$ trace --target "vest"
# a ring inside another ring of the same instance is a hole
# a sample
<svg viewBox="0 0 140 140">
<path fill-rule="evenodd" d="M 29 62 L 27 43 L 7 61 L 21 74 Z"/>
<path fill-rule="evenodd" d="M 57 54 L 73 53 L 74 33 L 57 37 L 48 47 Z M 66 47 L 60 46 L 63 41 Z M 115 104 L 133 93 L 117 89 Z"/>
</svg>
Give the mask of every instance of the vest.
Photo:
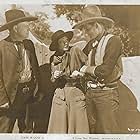
<svg viewBox="0 0 140 140">
<path fill-rule="evenodd" d="M 107 45 L 108 41 L 115 35 L 110 34 L 106 34 L 108 35 L 102 37 L 97 47 L 95 55 L 95 66 L 98 66 L 102 64 L 103 63 L 103 59 L 105 54 L 105 52 Z M 107 77 L 109 78 L 106 78 L 104 82 L 106 83 L 110 83 L 115 81 L 120 78 L 123 72 L 123 68 L 122 64 L 121 55 L 118 59 L 118 60 L 115 66 L 113 72 Z"/>
</svg>

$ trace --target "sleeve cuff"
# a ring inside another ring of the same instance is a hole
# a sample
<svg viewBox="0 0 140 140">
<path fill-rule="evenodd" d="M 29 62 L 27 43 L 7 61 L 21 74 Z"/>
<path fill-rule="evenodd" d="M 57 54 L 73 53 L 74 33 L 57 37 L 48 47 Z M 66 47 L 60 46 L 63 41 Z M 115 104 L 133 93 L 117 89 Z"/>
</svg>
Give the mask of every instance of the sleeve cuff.
<svg viewBox="0 0 140 140">
<path fill-rule="evenodd" d="M 86 70 L 88 66 L 84 65 L 80 70 L 81 73 L 86 73 Z"/>
<path fill-rule="evenodd" d="M 97 76 L 95 74 L 95 70 L 97 66 L 88 66 L 86 69 L 86 73 L 90 74 L 94 76 Z"/>
</svg>

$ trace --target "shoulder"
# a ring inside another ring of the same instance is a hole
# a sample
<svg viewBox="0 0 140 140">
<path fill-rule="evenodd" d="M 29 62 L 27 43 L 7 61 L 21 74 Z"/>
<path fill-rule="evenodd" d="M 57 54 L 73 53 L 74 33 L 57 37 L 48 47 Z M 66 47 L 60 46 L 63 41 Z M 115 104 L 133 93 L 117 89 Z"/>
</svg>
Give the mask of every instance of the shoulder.
<svg viewBox="0 0 140 140">
<path fill-rule="evenodd" d="M 29 39 L 25 39 L 23 42 L 23 43 L 25 47 L 25 49 L 30 50 L 28 51 L 34 52 L 35 50 L 34 43 Z"/>
<path fill-rule="evenodd" d="M 74 47 L 77 47 L 81 49 L 82 51 L 84 49 L 87 43 L 85 40 L 80 40 L 82 41 L 79 41 L 73 44 Z"/>
<path fill-rule="evenodd" d="M 108 40 L 107 47 L 108 45 L 107 49 L 109 47 L 110 48 L 114 48 L 115 49 L 116 48 L 121 49 L 122 47 L 122 45 L 121 40 L 119 36 L 114 35 Z"/>
<path fill-rule="evenodd" d="M 5 43 L 9 41 L 7 41 L 3 39 L 3 40 L 0 41 L 0 45 L 7 44 Z"/>
<path fill-rule="evenodd" d="M 26 39 L 22 41 L 24 42 L 22 43 L 26 43 L 24 44 L 29 43 L 31 44 L 29 45 L 34 45 L 32 41 L 30 39 Z"/>
<path fill-rule="evenodd" d="M 119 36 L 114 35 L 109 39 L 108 44 L 121 44 L 121 40 Z"/>
<path fill-rule="evenodd" d="M 0 43 L 0 49 L 2 49 L 6 46 L 8 42 L 5 40 L 1 40 Z"/>
<path fill-rule="evenodd" d="M 107 45 L 105 51 L 108 52 L 115 52 L 113 53 L 117 52 L 121 53 L 122 51 L 122 45 L 120 37 L 114 35 L 114 36 L 111 37 L 107 43 Z"/>
<path fill-rule="evenodd" d="M 82 51 L 78 46 L 71 46 L 71 47 L 70 51 L 73 52 L 77 52 Z"/>
</svg>

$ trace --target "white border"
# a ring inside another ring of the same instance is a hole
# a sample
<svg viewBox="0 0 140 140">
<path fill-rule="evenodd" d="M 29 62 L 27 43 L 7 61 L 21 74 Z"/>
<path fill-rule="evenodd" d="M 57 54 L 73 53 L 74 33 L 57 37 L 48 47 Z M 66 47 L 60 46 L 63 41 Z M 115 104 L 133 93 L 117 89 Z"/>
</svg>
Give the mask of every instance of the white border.
<svg viewBox="0 0 140 140">
<path fill-rule="evenodd" d="M 110 134 L 99 134 L 101 135 L 95 134 L 83 134 L 79 135 L 77 134 L 71 135 L 63 134 L 0 134 L 0 140 L 139 140 L 140 138 L 140 134 L 133 135 L 127 134 L 120 134 L 116 135 Z M 107 5 L 140 5 L 140 0 L 0 0 L 0 4 L 37 4 L 90 4 Z"/>
<path fill-rule="evenodd" d="M 129 134 L 0 134 L 0 139 L 3 140 L 138 140 L 140 139 L 140 135 L 138 134 L 133 135 Z"/>
<path fill-rule="evenodd" d="M 13 3 L 18 4 L 96 4 L 101 5 L 99 4 L 104 5 L 137 5 L 135 4 L 140 5 L 140 0 L 0 0 L 0 4 L 15 4 Z"/>
</svg>

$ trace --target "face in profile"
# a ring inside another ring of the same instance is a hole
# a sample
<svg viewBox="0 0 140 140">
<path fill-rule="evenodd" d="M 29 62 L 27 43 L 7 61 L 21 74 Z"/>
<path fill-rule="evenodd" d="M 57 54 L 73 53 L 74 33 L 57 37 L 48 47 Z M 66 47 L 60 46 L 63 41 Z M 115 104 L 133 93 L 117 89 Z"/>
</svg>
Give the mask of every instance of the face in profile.
<svg viewBox="0 0 140 140">
<path fill-rule="evenodd" d="M 58 47 L 59 51 L 65 51 L 69 50 L 69 39 L 65 36 L 61 38 L 58 40 Z"/>
<path fill-rule="evenodd" d="M 91 39 L 95 39 L 99 34 L 98 26 L 96 22 L 95 23 L 87 24 L 83 26 L 82 31 L 86 39 L 87 37 L 88 39 L 87 40 Z"/>
<path fill-rule="evenodd" d="M 29 34 L 29 23 L 27 22 L 22 22 L 18 24 L 17 24 L 15 28 L 16 32 L 19 37 L 20 38 L 24 39 L 28 38 Z"/>
</svg>

